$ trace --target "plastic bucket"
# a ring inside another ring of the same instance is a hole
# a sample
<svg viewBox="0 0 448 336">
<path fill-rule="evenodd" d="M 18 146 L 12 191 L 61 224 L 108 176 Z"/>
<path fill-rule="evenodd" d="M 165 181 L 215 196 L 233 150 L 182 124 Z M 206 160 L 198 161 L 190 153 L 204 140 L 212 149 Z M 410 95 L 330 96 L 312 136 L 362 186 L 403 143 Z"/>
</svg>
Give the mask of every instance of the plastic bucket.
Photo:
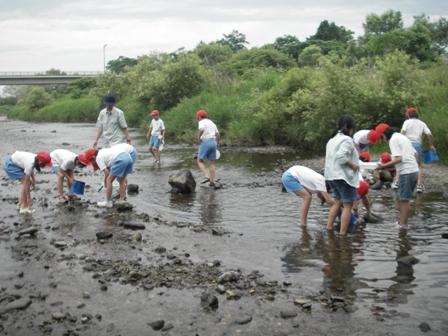
<svg viewBox="0 0 448 336">
<path fill-rule="evenodd" d="M 430 151 L 424 151 L 423 154 L 423 162 L 427 164 L 432 163 L 439 161 L 439 158 L 437 152 L 433 150 L 428 150 Z"/>
<path fill-rule="evenodd" d="M 85 182 L 80 181 L 76 180 L 75 181 L 71 188 L 70 187 L 70 192 L 73 193 L 80 195 L 83 195 L 84 193 L 85 186 Z"/>
</svg>

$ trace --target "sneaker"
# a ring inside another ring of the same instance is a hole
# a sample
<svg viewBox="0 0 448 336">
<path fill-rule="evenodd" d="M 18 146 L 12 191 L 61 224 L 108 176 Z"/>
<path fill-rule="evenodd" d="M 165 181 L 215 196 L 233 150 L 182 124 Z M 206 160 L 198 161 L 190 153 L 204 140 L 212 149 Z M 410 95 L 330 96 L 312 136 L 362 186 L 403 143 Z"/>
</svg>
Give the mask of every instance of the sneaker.
<svg viewBox="0 0 448 336">
<path fill-rule="evenodd" d="M 100 207 L 112 208 L 113 206 L 113 205 L 112 201 L 101 201 L 97 203 L 97 206 Z"/>
<path fill-rule="evenodd" d="M 423 185 L 421 184 L 419 185 L 417 185 L 416 189 L 417 193 L 421 193 L 424 192 L 425 189 Z"/>
<path fill-rule="evenodd" d="M 202 179 L 200 183 L 202 184 L 206 183 L 210 181 L 208 177 L 204 177 L 203 180 Z"/>
<path fill-rule="evenodd" d="M 20 208 L 19 213 L 22 214 L 31 214 L 35 212 L 35 209 L 27 208 Z"/>
<path fill-rule="evenodd" d="M 392 183 L 391 188 L 394 189 L 399 189 L 399 186 L 397 182 L 396 181 Z"/>
</svg>

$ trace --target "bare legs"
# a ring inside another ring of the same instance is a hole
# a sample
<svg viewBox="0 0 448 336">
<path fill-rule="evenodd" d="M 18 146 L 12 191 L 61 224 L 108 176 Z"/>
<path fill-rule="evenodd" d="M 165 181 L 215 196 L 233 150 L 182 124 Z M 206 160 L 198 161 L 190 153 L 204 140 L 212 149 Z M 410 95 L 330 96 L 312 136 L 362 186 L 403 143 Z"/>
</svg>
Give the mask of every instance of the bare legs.
<svg viewBox="0 0 448 336">
<path fill-rule="evenodd" d="M 312 196 L 306 189 L 301 189 L 303 190 L 298 190 L 294 192 L 295 194 L 303 199 L 303 204 L 301 210 L 301 216 L 300 221 L 301 219 L 301 225 L 307 225 L 307 217 L 311 202 Z"/>
<path fill-rule="evenodd" d="M 127 181 L 127 177 L 118 177 L 109 175 L 106 180 L 106 196 L 107 202 L 113 201 L 112 200 L 113 182 L 116 178 L 117 179 L 119 183 L 119 190 L 120 200 L 125 200 L 126 198 Z"/>
<path fill-rule="evenodd" d="M 201 170 L 205 177 L 207 177 L 210 181 L 211 184 L 214 184 L 216 179 L 216 169 L 214 160 L 210 160 L 207 168 L 203 160 L 199 160 L 198 158 L 197 163 L 200 170 Z"/>
<path fill-rule="evenodd" d="M 342 209 L 341 220 L 340 231 L 340 235 L 345 235 L 347 231 L 349 224 L 351 216 L 351 212 L 353 207 L 353 202 L 347 203 L 343 203 L 339 200 L 335 200 L 335 202 L 330 209 L 327 224 L 327 230 L 333 230 L 333 224 L 341 208 L 341 205 L 343 205 Z"/>
</svg>

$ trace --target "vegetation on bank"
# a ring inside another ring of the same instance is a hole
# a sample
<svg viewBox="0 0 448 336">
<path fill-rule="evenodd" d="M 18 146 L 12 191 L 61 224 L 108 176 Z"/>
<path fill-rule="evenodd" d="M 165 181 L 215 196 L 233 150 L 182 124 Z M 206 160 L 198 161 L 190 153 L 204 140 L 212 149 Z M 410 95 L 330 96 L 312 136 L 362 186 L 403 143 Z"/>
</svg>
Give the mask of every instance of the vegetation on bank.
<svg viewBox="0 0 448 336">
<path fill-rule="evenodd" d="M 223 133 L 225 142 L 231 144 L 286 144 L 309 149 L 323 150 L 325 142 L 334 130 L 335 121 L 341 114 L 352 114 L 355 118 L 359 129 L 372 127 L 377 123 L 385 121 L 399 128 L 404 120 L 404 112 L 409 105 L 416 106 L 421 117 L 433 131 L 436 146 L 442 154 L 448 153 L 448 73 L 446 51 L 448 44 L 448 22 L 444 17 L 434 21 L 423 15 L 415 18 L 411 26 L 404 28 L 400 12 L 390 10 L 380 15 L 371 14 L 366 17 L 365 34 L 355 39 L 352 32 L 343 27 L 327 21 L 321 22 L 315 34 L 302 41 L 291 35 L 279 37 L 273 43 L 257 48 L 248 49 L 245 35 L 235 31 L 214 42 L 200 44 L 192 51 L 181 49 L 174 52 L 144 55 L 135 59 L 122 56 L 108 63 L 108 71 L 95 79 L 83 79 L 64 87 L 33 87 L 9 88 L 13 95 L 0 101 L 0 113 L 6 113 L 8 117 L 36 121 L 59 121 L 64 122 L 95 121 L 101 105 L 101 97 L 108 93 L 116 94 L 118 101 L 117 106 L 124 110 L 129 124 L 146 128 L 149 120 L 148 110 L 159 109 L 173 141 L 194 142 L 196 131 L 195 110 L 205 108 Z"/>
</svg>

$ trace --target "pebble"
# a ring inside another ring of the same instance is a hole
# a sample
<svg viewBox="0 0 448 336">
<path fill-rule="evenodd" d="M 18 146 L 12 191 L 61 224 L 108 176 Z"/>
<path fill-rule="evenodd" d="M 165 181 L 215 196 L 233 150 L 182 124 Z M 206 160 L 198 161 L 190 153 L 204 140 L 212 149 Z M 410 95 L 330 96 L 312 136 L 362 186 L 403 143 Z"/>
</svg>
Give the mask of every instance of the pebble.
<svg viewBox="0 0 448 336">
<path fill-rule="evenodd" d="M 4 308 L 0 309 L 0 315 L 8 312 L 14 310 L 23 310 L 27 308 L 31 303 L 32 302 L 30 299 L 26 298 L 20 298 L 22 299 L 18 299 L 7 304 Z"/>
<path fill-rule="evenodd" d="M 162 246 L 159 246 L 155 248 L 154 251 L 155 252 L 161 254 L 166 252 L 166 248 Z"/>
<path fill-rule="evenodd" d="M 420 261 L 417 258 L 411 255 L 410 255 L 402 257 L 398 258 L 397 257 L 397 262 L 410 266 L 417 264 Z"/>
<path fill-rule="evenodd" d="M 232 271 L 227 271 L 219 276 L 217 282 L 221 284 L 222 283 L 236 281 L 239 279 L 240 275 L 238 272 Z"/>
<path fill-rule="evenodd" d="M 64 313 L 60 312 L 56 312 L 52 313 L 52 319 L 59 321 L 64 319 L 66 315 Z"/>
<path fill-rule="evenodd" d="M 140 223 L 124 223 L 122 224 L 125 229 L 136 230 L 143 230 L 145 229 L 145 225 Z"/>
<path fill-rule="evenodd" d="M 100 286 L 100 289 L 103 291 L 107 291 L 108 289 L 107 285 L 104 285 L 104 284 Z"/>
<path fill-rule="evenodd" d="M 86 299 L 90 299 L 90 294 L 87 292 L 83 292 L 82 295 L 83 298 Z"/>
<path fill-rule="evenodd" d="M 216 290 L 219 294 L 223 294 L 227 291 L 226 290 L 225 286 L 221 285 L 218 285 L 216 289 Z"/>
<path fill-rule="evenodd" d="M 235 321 L 236 324 L 243 325 L 251 322 L 252 320 L 252 316 L 248 315 L 242 315 L 238 317 L 237 317 Z"/>
<path fill-rule="evenodd" d="M 281 318 L 285 319 L 290 318 L 296 317 L 298 315 L 296 310 L 290 309 L 285 309 L 287 310 L 282 310 L 280 313 Z"/>
<path fill-rule="evenodd" d="M 206 310 L 215 310 L 217 309 L 219 305 L 219 301 L 217 297 L 209 292 L 206 291 L 201 294 L 201 306 Z"/>
<path fill-rule="evenodd" d="M 99 240 L 111 238 L 113 235 L 113 233 L 112 232 L 104 231 L 99 231 L 101 232 L 97 232 L 96 235 L 97 239 L 99 239 Z"/>
<path fill-rule="evenodd" d="M 152 329 L 156 331 L 160 330 L 164 327 L 165 323 L 165 321 L 163 320 L 159 320 L 152 322 L 148 323 L 152 328 Z"/>
<path fill-rule="evenodd" d="M 21 230 L 18 232 L 18 236 L 27 235 L 25 234 L 34 235 L 38 230 L 38 228 L 34 226 L 32 226 Z"/>
<path fill-rule="evenodd" d="M 139 242 L 142 241 L 142 236 L 141 232 L 138 232 L 134 234 L 133 238 L 134 240 Z"/>
<path fill-rule="evenodd" d="M 160 330 L 163 332 L 167 331 L 174 328 L 174 325 L 170 323 L 166 323 L 162 329 Z"/>
<path fill-rule="evenodd" d="M 448 233 L 443 233 L 441 234 L 442 238 L 447 239 L 448 239 Z"/>
<path fill-rule="evenodd" d="M 55 241 L 54 244 L 55 247 L 63 249 L 67 247 L 69 245 L 64 241 Z"/>
<path fill-rule="evenodd" d="M 428 323 L 424 322 L 423 322 L 419 324 L 418 328 L 423 332 L 427 332 L 431 330 L 431 329 Z"/>
</svg>

